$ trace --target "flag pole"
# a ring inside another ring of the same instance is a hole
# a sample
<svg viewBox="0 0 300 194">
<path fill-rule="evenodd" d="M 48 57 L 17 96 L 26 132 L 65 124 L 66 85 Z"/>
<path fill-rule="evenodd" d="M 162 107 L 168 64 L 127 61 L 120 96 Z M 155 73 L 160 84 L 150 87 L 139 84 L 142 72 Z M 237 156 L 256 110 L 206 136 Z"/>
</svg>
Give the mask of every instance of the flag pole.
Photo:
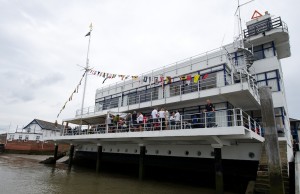
<svg viewBox="0 0 300 194">
<path fill-rule="evenodd" d="M 88 48 L 87 50 L 86 65 L 84 69 L 85 69 L 85 74 L 84 87 L 82 100 L 81 111 L 80 129 L 79 134 L 81 133 L 82 125 L 82 120 L 83 112 L 85 97 L 86 90 L 87 80 L 87 73 L 89 69 L 89 56 L 90 44 L 91 36 L 92 26 L 92 22 L 89 27 L 90 27 L 90 31 L 88 32 L 86 36 L 89 36 Z"/>
</svg>

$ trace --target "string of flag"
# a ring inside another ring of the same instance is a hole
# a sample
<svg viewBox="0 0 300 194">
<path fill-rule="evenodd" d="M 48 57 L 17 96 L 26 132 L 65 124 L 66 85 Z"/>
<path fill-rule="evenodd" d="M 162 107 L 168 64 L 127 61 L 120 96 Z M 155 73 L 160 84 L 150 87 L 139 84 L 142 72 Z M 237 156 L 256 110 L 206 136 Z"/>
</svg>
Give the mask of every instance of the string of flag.
<svg viewBox="0 0 300 194">
<path fill-rule="evenodd" d="M 78 93 L 79 87 L 80 86 L 83 79 L 87 72 L 88 71 L 85 71 L 81 78 L 79 82 L 72 93 L 68 99 L 64 104 L 57 116 L 57 119 L 61 113 L 65 108 L 67 103 L 72 100 L 74 94 L 77 93 Z"/>
<path fill-rule="evenodd" d="M 149 83 L 149 84 L 153 83 L 157 84 L 161 83 L 163 87 L 164 84 L 168 84 L 172 83 L 172 77 L 170 76 L 141 76 L 131 75 L 119 74 L 104 72 L 93 70 L 89 70 L 89 74 L 97 76 L 105 78 L 104 79 L 102 83 L 103 84 L 108 79 L 112 79 L 119 78 L 122 80 L 126 80 L 131 78 L 133 80 L 138 81 L 141 83 Z M 208 76 L 208 74 L 206 74 L 201 77 L 200 73 L 193 76 L 195 77 L 192 77 L 192 75 L 188 75 L 180 76 L 180 80 L 183 81 L 187 81 L 185 82 L 189 85 L 192 81 L 195 83 L 197 83 L 200 79 L 205 80 Z"/>
</svg>

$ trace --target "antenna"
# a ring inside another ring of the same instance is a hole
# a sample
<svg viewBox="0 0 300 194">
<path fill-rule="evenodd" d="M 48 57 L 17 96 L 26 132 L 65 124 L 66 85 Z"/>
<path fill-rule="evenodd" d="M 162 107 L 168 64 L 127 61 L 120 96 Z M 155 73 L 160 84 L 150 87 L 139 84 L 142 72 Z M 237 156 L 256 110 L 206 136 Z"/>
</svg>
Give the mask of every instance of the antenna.
<svg viewBox="0 0 300 194">
<path fill-rule="evenodd" d="M 242 5 L 243 6 L 249 3 L 254 1 L 255 0 L 251 0 L 246 2 L 242 4 L 240 4 L 240 0 L 236 0 L 238 1 L 238 5 L 234 15 L 236 15 L 238 18 L 238 34 L 234 41 L 236 46 L 237 45 L 239 40 L 240 42 L 239 48 L 240 46 L 240 48 L 244 48 L 244 45 L 242 39 L 243 35 L 242 37 L 242 28 L 241 15 L 240 10 Z"/>
<path fill-rule="evenodd" d="M 85 69 L 85 73 L 84 88 L 82 100 L 81 113 L 80 128 L 81 131 L 82 125 L 82 120 L 83 110 L 84 106 L 85 96 L 87 81 L 87 73 L 89 70 L 89 56 L 90 44 L 91 36 L 91 32 L 93 28 L 92 23 L 91 23 L 89 27 L 90 29 L 90 31 L 85 35 L 90 37 L 89 38 L 87 53 L 86 64 L 86 65 L 84 69 Z"/>
</svg>

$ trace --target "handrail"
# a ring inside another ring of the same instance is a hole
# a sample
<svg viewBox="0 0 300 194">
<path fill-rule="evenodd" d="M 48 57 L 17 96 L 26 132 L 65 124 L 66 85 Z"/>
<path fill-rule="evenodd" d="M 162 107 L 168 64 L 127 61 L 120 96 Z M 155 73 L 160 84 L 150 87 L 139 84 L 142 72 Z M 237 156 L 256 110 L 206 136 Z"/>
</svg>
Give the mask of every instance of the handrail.
<svg viewBox="0 0 300 194">
<path fill-rule="evenodd" d="M 176 67 L 176 71 L 179 69 L 181 69 L 189 66 L 192 65 L 198 64 L 205 61 L 208 66 L 208 60 L 224 56 L 226 60 L 226 53 L 220 52 L 222 53 L 218 52 L 221 51 L 225 48 L 221 47 L 219 47 L 214 49 L 201 53 L 188 58 L 183 59 L 161 67 L 139 74 L 139 77 L 145 75 L 151 74 L 151 76 L 155 76 L 152 74 L 161 70 L 165 70 L 167 68 L 172 66 Z M 120 81 L 115 83 L 107 85 L 97 89 L 97 91 L 109 88 L 112 86 L 116 86 L 121 83 L 124 83 L 124 81 Z M 204 57 L 206 58 L 202 60 L 195 63 L 192 63 L 192 60 L 200 57 Z M 132 84 L 132 82 L 137 82 L 131 79 L 126 80 L 129 81 L 133 81 L 129 83 L 129 82 L 126 84 Z M 182 64 L 185 63 L 188 62 L 188 64 L 178 66 L 178 64 Z M 217 54 L 210 57 L 207 56 L 211 54 Z M 164 75 L 166 73 L 168 73 L 168 71 L 164 71 Z M 157 73 L 157 74 L 154 75 L 160 75 L 162 73 Z"/>
<path fill-rule="evenodd" d="M 256 35 L 263 32 L 269 31 L 276 28 L 281 28 L 286 30 L 287 32 L 288 30 L 288 28 L 286 23 L 281 20 L 281 17 L 275 17 L 277 18 L 273 18 L 270 20 L 263 20 L 255 24 L 252 24 L 254 28 L 248 29 L 243 30 L 244 34 L 244 37 L 247 38 L 251 36 Z"/>
<path fill-rule="evenodd" d="M 248 88 L 252 91 L 255 98 L 259 101 L 258 87 L 256 82 L 254 78 L 244 71 L 240 70 L 238 74 L 232 77 L 228 75 L 224 75 L 219 77 L 217 76 L 211 76 L 194 84 L 193 79 L 189 85 L 185 84 L 175 85 L 170 85 L 169 89 L 164 88 L 164 96 L 160 96 L 158 91 L 142 94 L 127 97 L 127 101 L 123 104 L 119 104 L 119 99 L 116 104 L 106 104 L 102 105 L 102 109 L 98 109 L 94 106 L 87 107 L 83 109 L 82 114 L 84 115 L 95 114 L 96 112 L 100 112 L 104 110 L 108 110 L 113 108 L 124 107 L 145 102 L 151 102 L 155 100 L 158 100 L 170 97 L 179 96 L 186 94 L 195 92 L 199 94 L 201 91 L 209 89 L 216 88 L 224 87 L 229 85 L 238 84 L 248 83 Z M 76 110 L 76 116 L 81 116 L 81 109 Z"/>
<path fill-rule="evenodd" d="M 179 120 L 174 120 L 170 120 L 171 116 L 169 116 L 167 120 L 160 118 L 154 119 L 146 118 L 140 123 L 130 120 L 125 121 L 123 119 L 113 124 L 109 124 L 101 123 L 94 125 L 89 129 L 85 129 L 80 131 L 80 127 L 70 128 L 64 130 L 63 136 L 70 135 L 81 135 L 96 134 L 119 133 L 124 133 L 141 132 L 152 131 L 175 130 L 197 129 L 208 128 L 215 128 L 226 127 L 243 126 L 246 130 L 254 132 L 261 136 L 261 126 L 252 118 L 245 112 L 239 108 L 233 109 L 219 110 L 212 112 L 201 112 L 192 114 L 188 114 L 180 115 Z"/>
</svg>

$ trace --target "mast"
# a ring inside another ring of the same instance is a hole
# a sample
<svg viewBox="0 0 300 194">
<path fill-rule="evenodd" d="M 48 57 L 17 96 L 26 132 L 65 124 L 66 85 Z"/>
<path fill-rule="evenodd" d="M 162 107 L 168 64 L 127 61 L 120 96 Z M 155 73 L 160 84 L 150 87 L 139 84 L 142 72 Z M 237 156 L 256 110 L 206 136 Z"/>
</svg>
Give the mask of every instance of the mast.
<svg viewBox="0 0 300 194">
<path fill-rule="evenodd" d="M 82 120 L 83 112 L 85 97 L 86 90 L 87 80 L 87 73 L 89 69 L 89 56 L 90 44 L 91 36 L 92 26 L 92 22 L 89 27 L 90 27 L 90 31 L 85 35 L 88 36 L 89 36 L 88 46 L 87 53 L 86 61 L 86 65 L 84 69 L 85 70 L 85 74 L 84 87 L 82 100 L 81 111 L 80 129 L 81 131 L 82 127 Z"/>
</svg>

